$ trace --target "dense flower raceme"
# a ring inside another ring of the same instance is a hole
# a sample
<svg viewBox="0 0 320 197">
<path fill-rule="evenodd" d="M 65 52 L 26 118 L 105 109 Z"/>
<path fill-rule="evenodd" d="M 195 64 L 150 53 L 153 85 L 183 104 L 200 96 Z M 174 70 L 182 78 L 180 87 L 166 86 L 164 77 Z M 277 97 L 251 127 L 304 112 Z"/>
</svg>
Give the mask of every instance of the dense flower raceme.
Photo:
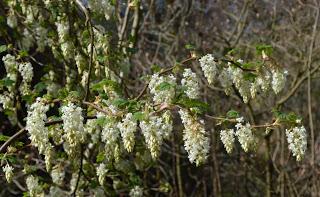
<svg viewBox="0 0 320 197">
<path fill-rule="evenodd" d="M 119 145 L 120 137 L 120 132 L 118 128 L 117 127 L 117 123 L 113 118 L 100 113 L 98 113 L 97 117 L 105 120 L 105 123 L 101 132 L 101 141 L 104 142 L 105 146 L 105 156 L 107 160 L 107 161 L 111 161 L 113 158 L 116 162 L 117 161 L 120 159 L 120 143 Z"/>
<path fill-rule="evenodd" d="M 234 139 L 234 130 L 232 129 L 228 129 L 226 130 L 221 130 L 220 133 L 220 138 L 228 154 L 229 152 L 229 155 L 232 151 L 234 146 L 235 137 Z"/>
<path fill-rule="evenodd" d="M 254 135 L 252 131 L 250 123 L 243 124 L 243 118 L 239 118 L 238 121 L 238 122 L 235 127 L 236 127 L 236 131 L 235 133 L 242 148 L 245 152 L 248 152 L 251 148 L 251 150 L 254 149 L 257 142 L 257 138 Z"/>
<path fill-rule="evenodd" d="M 13 167 L 8 164 L 5 164 L 7 165 L 2 168 L 4 173 L 5 173 L 5 177 L 8 183 L 11 183 L 13 178 Z"/>
<path fill-rule="evenodd" d="M 120 124 L 119 122 L 117 126 L 119 128 L 120 132 L 124 145 L 125 149 L 129 152 L 131 152 L 133 149 L 135 142 L 135 134 L 137 127 L 137 122 L 134 118 L 132 114 L 133 113 L 128 113 Z"/>
<path fill-rule="evenodd" d="M 233 65 L 232 63 L 228 62 L 227 67 L 222 66 L 218 70 L 218 60 L 214 58 L 212 54 L 207 54 L 199 59 L 200 65 L 209 85 L 213 84 L 215 80 L 218 80 L 223 88 L 224 88 L 227 95 L 231 92 L 232 88 L 232 84 L 234 84 L 243 99 L 244 103 L 248 102 L 250 98 L 255 98 L 256 94 L 260 89 L 265 93 L 269 88 L 269 86 L 272 86 L 272 89 L 276 95 L 283 89 L 286 81 L 287 71 L 283 71 L 282 69 L 278 68 L 267 69 L 263 67 L 256 71 L 254 81 L 250 80 L 246 77 L 246 73 L 248 73 L 248 70 L 246 71 L 240 68 L 244 62 L 244 61 L 240 59 L 236 61 L 237 66 Z"/>
<path fill-rule="evenodd" d="M 300 161 L 303 157 L 306 151 L 307 147 L 307 135 L 306 130 L 303 125 L 302 127 L 295 127 L 292 129 L 287 129 L 286 131 L 287 141 L 289 145 L 290 146 L 288 146 L 292 153 L 296 158 L 297 161 Z"/>
<path fill-rule="evenodd" d="M 29 192 L 29 194 L 31 197 L 35 197 L 43 195 L 42 187 L 39 184 L 39 179 L 36 177 L 32 175 L 31 175 L 27 177 L 26 182 L 27 188 Z"/>
<path fill-rule="evenodd" d="M 19 68 L 18 69 L 21 74 L 22 78 L 22 82 L 20 86 L 20 91 L 22 94 L 23 95 L 28 95 L 30 92 L 30 84 L 32 80 L 33 76 L 33 68 L 31 64 L 31 63 L 27 62 L 29 63 L 25 63 L 19 64 Z"/>
<path fill-rule="evenodd" d="M 181 81 L 182 87 L 183 85 L 186 89 L 185 92 L 188 97 L 193 99 L 197 99 L 199 97 L 200 93 L 200 89 L 198 79 L 196 75 L 197 74 L 191 71 L 193 70 L 189 69 L 185 69 L 183 73 L 183 78 Z"/>
<path fill-rule="evenodd" d="M 142 188 L 138 186 L 134 186 L 136 187 L 132 188 L 129 194 L 130 197 L 142 197 L 143 195 L 143 188 Z"/>
<path fill-rule="evenodd" d="M 28 113 L 26 124 L 26 130 L 29 132 L 32 145 L 33 145 L 38 148 L 40 154 L 45 154 L 47 150 L 47 149 L 51 149 L 51 145 L 49 141 L 49 133 L 47 127 L 45 126 L 45 122 L 47 119 L 46 113 L 49 109 L 49 106 L 44 104 L 41 100 L 40 98 L 37 98 L 36 102 L 31 105 L 29 110 Z"/>
<path fill-rule="evenodd" d="M 184 128 L 183 134 L 184 146 L 188 154 L 188 157 L 191 163 L 196 163 L 197 166 L 205 162 L 205 161 L 208 156 L 210 145 L 209 139 L 206 135 L 206 133 L 203 122 L 202 120 L 198 121 L 186 110 L 180 108 L 179 112 Z"/>
<path fill-rule="evenodd" d="M 154 102 L 158 104 L 161 103 L 170 103 L 173 98 L 174 98 L 175 92 L 176 79 L 173 75 L 163 76 L 159 76 L 159 74 L 157 73 L 153 75 L 152 75 L 149 85 L 150 93 L 153 94 L 154 97 L 153 98 Z M 160 86 L 162 86 L 167 86 L 164 88 Z"/>
<path fill-rule="evenodd" d="M 63 137 L 65 141 L 63 145 L 65 150 L 69 156 L 73 157 L 77 156 L 80 150 L 80 144 L 84 142 L 85 140 L 85 135 L 83 122 L 82 109 L 74 104 L 73 103 L 69 103 L 66 105 L 61 107 L 62 116 L 61 117 L 63 121 L 63 125 L 64 135 Z"/>
<path fill-rule="evenodd" d="M 158 158 L 163 140 L 169 137 L 172 130 L 172 126 L 171 115 L 169 111 L 167 111 L 161 116 L 157 116 L 153 115 L 151 116 L 146 120 L 141 121 L 140 124 L 141 131 L 145 139 L 145 140 L 147 147 L 150 151 L 152 158 L 154 159 Z"/>
</svg>

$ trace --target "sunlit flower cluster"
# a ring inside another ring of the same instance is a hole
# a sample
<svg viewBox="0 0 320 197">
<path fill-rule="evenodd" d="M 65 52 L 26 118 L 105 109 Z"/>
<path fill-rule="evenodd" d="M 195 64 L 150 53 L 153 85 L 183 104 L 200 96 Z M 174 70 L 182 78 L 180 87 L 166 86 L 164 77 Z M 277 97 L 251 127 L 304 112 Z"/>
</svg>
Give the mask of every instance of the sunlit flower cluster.
<svg viewBox="0 0 320 197">
<path fill-rule="evenodd" d="M 132 114 L 133 113 L 128 113 L 122 121 L 123 122 L 118 123 L 117 127 L 119 128 L 123 143 L 124 143 L 124 146 L 127 151 L 130 152 L 133 150 L 135 142 L 135 134 L 137 127 L 137 122 L 134 118 Z"/>
<path fill-rule="evenodd" d="M 103 127 L 101 134 L 101 139 L 105 144 L 105 156 L 108 161 L 110 161 L 113 159 L 116 161 L 118 161 L 120 157 L 120 147 L 119 143 L 120 137 L 120 132 L 118 128 L 117 127 L 117 123 L 110 117 L 106 117 L 102 115 L 100 115 L 100 118 L 104 118 L 106 121 L 106 122 Z"/>
<path fill-rule="evenodd" d="M 77 155 L 80 150 L 80 145 L 85 139 L 85 135 L 83 123 L 82 109 L 74 104 L 73 103 L 69 103 L 66 105 L 61 107 L 62 116 L 61 117 L 63 121 L 64 139 L 65 141 L 63 145 L 65 150 L 68 154 L 69 156 L 73 157 Z"/>
<path fill-rule="evenodd" d="M 19 88 L 22 95 L 28 95 L 30 92 L 30 84 L 32 80 L 33 76 L 33 68 L 31 64 L 32 63 L 26 62 L 28 63 L 23 63 L 19 64 L 19 68 L 18 69 L 22 77 L 22 82 Z"/>
<path fill-rule="evenodd" d="M 39 186 L 39 181 L 38 177 L 36 177 L 32 175 L 31 175 L 27 177 L 26 182 L 27 188 L 29 192 L 30 197 L 36 197 L 41 195 L 42 191 L 42 189 L 40 185 Z"/>
<path fill-rule="evenodd" d="M 306 130 L 303 125 L 300 127 L 295 127 L 292 129 L 287 129 L 286 131 L 287 141 L 289 145 L 288 147 L 291 151 L 293 155 L 294 156 L 295 156 L 297 161 L 300 161 L 303 157 L 306 151 L 307 147 L 307 135 Z"/>
<path fill-rule="evenodd" d="M 7 165 L 2 168 L 4 173 L 5 173 L 5 177 L 8 183 L 11 183 L 13 178 L 13 167 L 8 164 L 5 164 Z"/>
<path fill-rule="evenodd" d="M 103 185 L 107 171 L 108 171 L 105 164 L 104 163 L 100 163 L 96 169 L 96 173 L 98 177 L 98 182 L 99 180 L 100 185 Z"/>
<path fill-rule="evenodd" d="M 149 85 L 150 93 L 154 95 L 153 99 L 155 103 L 170 103 L 172 99 L 173 99 L 175 94 L 175 90 L 174 86 L 176 85 L 176 79 L 173 75 L 163 76 L 159 76 L 159 74 L 157 73 L 153 75 L 152 75 Z"/>
<path fill-rule="evenodd" d="M 209 84 L 212 84 L 214 82 L 216 75 L 218 71 L 217 68 L 217 64 L 215 59 L 212 54 L 207 54 L 199 59 L 200 65 L 205 77 L 206 77 Z"/>
<path fill-rule="evenodd" d="M 248 103 L 249 99 L 252 98 L 254 99 L 258 91 L 266 92 L 269 88 L 271 86 L 274 92 L 277 94 L 283 89 L 285 84 L 287 72 L 279 68 L 266 69 L 266 67 L 262 67 L 258 70 L 250 69 L 243 68 L 244 61 L 240 59 L 235 62 L 229 62 L 218 71 L 217 62 L 211 54 L 207 54 L 199 59 L 200 65 L 209 84 L 213 84 L 214 80 L 218 80 L 224 89 L 226 94 L 228 95 L 231 93 L 233 83 L 236 88 L 240 94 L 244 102 L 244 103 Z"/>
<path fill-rule="evenodd" d="M 31 105 L 29 110 L 28 113 L 26 124 L 26 130 L 29 132 L 32 145 L 33 145 L 38 148 L 40 154 L 45 154 L 46 150 L 51 147 L 48 136 L 48 130 L 46 126 L 45 127 L 45 122 L 47 119 L 46 113 L 49 109 L 49 106 L 42 103 L 40 98 L 38 98 L 36 102 Z"/>
<path fill-rule="evenodd" d="M 236 127 L 236 131 L 235 134 L 238 138 L 238 140 L 242 148 L 245 152 L 248 152 L 250 150 L 254 149 L 256 144 L 256 140 L 257 140 L 252 131 L 250 123 L 243 124 L 243 119 L 241 118 L 242 119 L 238 119 L 238 122 L 235 127 Z"/>
<path fill-rule="evenodd" d="M 196 120 L 195 117 L 191 116 L 188 111 L 184 110 L 185 109 L 180 109 L 179 112 L 182 122 L 184 126 L 183 136 L 184 146 L 188 154 L 188 157 L 191 163 L 196 163 L 197 166 L 205 162 L 205 161 L 208 156 L 210 145 L 209 139 L 206 135 L 206 130 L 205 132 L 204 124 L 201 120 L 199 121 Z"/>
<path fill-rule="evenodd" d="M 234 134 L 234 130 L 232 129 L 229 129 L 225 130 L 221 130 L 220 133 L 220 138 L 228 154 L 229 152 L 229 155 L 232 151 L 234 147 L 234 140 L 235 142 Z"/>
<path fill-rule="evenodd" d="M 146 120 L 144 120 L 140 122 L 140 126 L 143 136 L 144 136 L 147 147 L 150 151 L 152 158 L 154 159 L 158 158 L 163 140 L 163 139 L 167 138 L 170 134 L 172 129 L 171 119 L 169 114 L 164 113 L 162 116 L 151 116 Z"/>
<path fill-rule="evenodd" d="M 186 88 L 185 92 L 188 97 L 193 99 L 197 99 L 199 97 L 200 93 L 200 89 L 198 79 L 196 75 L 197 74 L 191 71 L 193 70 L 189 69 L 185 69 L 183 74 L 183 78 L 181 81 L 182 87 L 183 85 L 185 89 Z"/>
<path fill-rule="evenodd" d="M 143 188 L 140 187 L 140 186 L 137 186 L 133 187 L 130 191 L 129 196 L 132 197 L 142 197 L 143 195 Z"/>
</svg>

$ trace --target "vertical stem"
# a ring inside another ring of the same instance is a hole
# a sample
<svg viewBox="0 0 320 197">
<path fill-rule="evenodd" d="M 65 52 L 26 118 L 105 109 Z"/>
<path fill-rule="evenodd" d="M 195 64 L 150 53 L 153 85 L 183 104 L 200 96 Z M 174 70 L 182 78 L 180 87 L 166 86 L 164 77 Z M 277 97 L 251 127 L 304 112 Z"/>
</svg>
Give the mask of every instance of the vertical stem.
<svg viewBox="0 0 320 197">
<path fill-rule="evenodd" d="M 179 144 L 178 147 L 176 157 L 176 169 L 177 175 L 178 185 L 179 197 L 183 197 L 184 196 L 183 192 L 182 183 L 181 171 L 180 164 L 180 154 L 179 156 L 180 151 Z"/>
<path fill-rule="evenodd" d="M 311 166 L 312 170 L 314 170 L 315 154 L 314 145 L 315 141 L 314 132 L 313 118 L 312 111 L 311 89 L 311 66 L 313 49 L 316 33 L 318 23 L 319 13 L 319 9 L 317 6 L 316 11 L 315 22 L 314 22 L 312 35 L 312 39 L 310 44 L 309 53 L 307 65 L 308 73 L 308 86 L 307 90 L 308 100 L 308 108 L 309 124 L 311 135 Z M 315 182 L 316 182 L 316 179 L 315 174 L 313 171 L 312 180 L 312 190 L 311 192 L 312 196 L 316 196 L 316 190 L 317 190 Z"/>
<path fill-rule="evenodd" d="M 265 196 L 267 197 L 271 197 L 271 169 L 272 165 L 271 167 L 270 149 L 270 135 L 267 135 L 265 138 L 266 148 L 265 157 L 266 167 L 265 165 L 266 175 L 266 181 Z"/>
</svg>

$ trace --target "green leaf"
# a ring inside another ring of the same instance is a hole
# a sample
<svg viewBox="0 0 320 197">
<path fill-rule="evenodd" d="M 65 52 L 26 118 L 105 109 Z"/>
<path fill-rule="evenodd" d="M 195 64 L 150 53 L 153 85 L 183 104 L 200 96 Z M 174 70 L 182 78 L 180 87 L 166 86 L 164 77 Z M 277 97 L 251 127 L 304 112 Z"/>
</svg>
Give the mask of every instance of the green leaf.
<svg viewBox="0 0 320 197">
<path fill-rule="evenodd" d="M 196 47 L 191 44 L 187 44 L 186 43 L 185 48 L 189 50 L 194 50 L 195 48 Z"/>
<path fill-rule="evenodd" d="M 91 88 L 91 89 L 96 91 L 99 92 L 103 91 L 104 86 L 108 86 L 106 87 L 113 89 L 111 90 L 118 92 L 116 93 L 121 93 L 121 88 L 120 84 L 119 84 L 116 82 L 111 80 L 105 79 L 97 83 L 92 85 Z"/>
<path fill-rule="evenodd" d="M 112 104 L 121 109 L 123 109 L 129 104 L 128 100 L 120 98 L 116 99 L 112 102 Z"/>
<path fill-rule="evenodd" d="M 257 76 L 257 75 L 250 72 L 246 73 L 244 73 L 243 78 L 243 79 L 247 81 L 254 82 Z"/>
<path fill-rule="evenodd" d="M 7 78 L 2 78 L 4 79 L 0 80 L 0 86 L 4 86 L 7 87 L 11 86 L 16 82 L 12 80 L 8 77 L 5 77 Z"/>
<path fill-rule="evenodd" d="M 7 46 L 5 45 L 0 45 L 0 53 L 5 52 L 7 50 Z"/>
<path fill-rule="evenodd" d="M 10 137 L 5 135 L 0 134 L 0 141 L 7 141 Z"/>
<path fill-rule="evenodd" d="M 231 119 L 237 118 L 241 115 L 238 114 L 240 113 L 234 110 L 229 110 L 231 111 L 228 111 L 226 115 L 227 115 L 227 117 Z"/>
<path fill-rule="evenodd" d="M 166 82 L 163 82 L 159 84 L 156 88 L 158 90 L 162 91 L 170 89 L 173 87 L 174 87 L 174 85 L 170 83 Z"/>
<path fill-rule="evenodd" d="M 137 112 L 133 114 L 133 118 L 136 120 L 141 121 L 145 119 L 145 114 L 142 112 Z"/>
<path fill-rule="evenodd" d="M 203 112 L 208 111 L 209 107 L 209 105 L 208 104 L 203 102 L 196 99 L 192 99 L 185 97 L 180 98 L 177 102 L 177 104 L 179 104 L 186 108 L 197 108 L 201 110 L 201 112 Z"/>
<path fill-rule="evenodd" d="M 35 90 L 37 93 L 41 93 L 44 89 L 45 90 L 47 86 L 46 85 L 44 82 L 41 82 L 37 83 L 34 87 Z"/>
<path fill-rule="evenodd" d="M 271 55 L 273 51 L 273 47 L 270 45 L 259 44 L 257 45 L 256 46 L 256 51 L 258 55 L 262 55 L 262 51 L 264 51 L 265 54 L 269 56 Z"/>
<path fill-rule="evenodd" d="M 105 158 L 105 152 L 101 151 L 103 152 L 99 152 L 99 153 L 96 157 L 96 162 L 99 163 L 103 162 L 103 161 Z"/>
</svg>

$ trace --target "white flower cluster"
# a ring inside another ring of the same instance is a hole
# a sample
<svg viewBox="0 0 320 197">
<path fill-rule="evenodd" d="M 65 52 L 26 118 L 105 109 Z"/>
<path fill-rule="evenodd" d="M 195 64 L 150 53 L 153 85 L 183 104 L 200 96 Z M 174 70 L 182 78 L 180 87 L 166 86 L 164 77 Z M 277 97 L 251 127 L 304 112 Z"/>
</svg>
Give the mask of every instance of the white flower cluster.
<svg viewBox="0 0 320 197">
<path fill-rule="evenodd" d="M 83 123 L 82 108 L 78 107 L 72 103 L 68 103 L 68 105 L 64 106 L 63 105 L 61 109 L 62 115 L 61 117 L 63 121 L 64 138 L 65 142 L 63 145 L 65 150 L 69 156 L 76 157 L 79 152 L 81 143 L 83 143 L 85 139 L 85 135 Z"/>
<path fill-rule="evenodd" d="M 133 187 L 130 191 L 129 196 L 132 197 L 142 197 L 143 195 L 143 188 L 140 187 L 140 186 L 137 186 Z"/>
<path fill-rule="evenodd" d="M 286 130 L 287 141 L 289 145 L 288 147 L 291 151 L 293 155 L 294 156 L 295 156 L 297 161 L 300 161 L 303 157 L 306 151 L 307 147 L 307 135 L 306 130 L 303 125 L 302 127 L 295 127 L 292 129 Z"/>
<path fill-rule="evenodd" d="M 206 135 L 206 131 L 205 130 L 203 121 L 201 119 L 199 122 L 193 117 L 189 114 L 189 112 L 183 109 L 180 109 L 179 112 L 183 124 L 185 129 L 184 130 L 183 134 L 184 146 L 188 154 L 188 157 L 191 163 L 195 162 L 197 166 L 205 162 L 205 161 L 208 156 L 210 145 L 209 139 Z"/>
<path fill-rule="evenodd" d="M 245 152 L 247 152 L 251 149 L 255 148 L 256 142 L 257 140 L 252 131 L 250 123 L 242 124 L 243 122 L 243 118 L 237 118 L 238 122 L 235 127 L 236 127 L 236 131 L 235 134 L 238 138 L 238 140 L 242 148 Z"/>
<path fill-rule="evenodd" d="M 279 70 L 272 70 L 272 87 L 273 91 L 277 94 L 284 88 L 286 80 L 286 75 L 289 73 L 286 71 L 283 72 Z"/>
<path fill-rule="evenodd" d="M 159 74 L 157 73 L 153 75 L 152 75 L 149 85 L 150 93 L 154 95 L 153 99 L 155 103 L 159 104 L 160 103 L 170 103 L 172 99 L 173 99 L 175 94 L 175 90 L 174 86 L 176 85 L 176 79 L 173 75 L 165 76 L 159 76 Z M 160 87 L 164 85 L 166 87 Z"/>
<path fill-rule="evenodd" d="M 135 134 L 137 127 L 137 122 L 134 118 L 132 114 L 133 113 L 127 113 L 125 117 L 122 121 L 123 122 L 119 122 L 117 126 L 120 131 L 121 136 L 124 144 L 125 149 L 129 152 L 130 152 L 133 150 L 135 143 Z"/>
<path fill-rule="evenodd" d="M 171 120 L 170 115 L 171 114 L 165 113 L 161 116 L 151 116 L 146 120 L 141 121 L 140 123 L 140 127 L 143 135 L 144 135 L 145 141 L 153 159 L 154 159 L 158 158 L 163 140 L 163 139 L 168 137 L 170 134 L 172 130 L 172 125 L 170 121 Z"/>
<path fill-rule="evenodd" d="M 4 173 L 5 173 L 5 177 L 8 183 L 11 183 L 13 178 L 13 167 L 8 164 L 5 164 L 7 165 L 2 168 Z"/>
<path fill-rule="evenodd" d="M 218 67 L 216 62 L 214 58 L 211 54 L 208 54 L 199 59 L 200 65 L 210 86 L 213 83 L 217 75 L 217 79 L 225 90 L 225 94 L 229 95 L 232 89 L 232 84 L 234 84 L 243 99 L 244 103 L 248 102 L 250 98 L 255 98 L 256 94 L 261 89 L 264 93 L 268 90 L 271 84 L 274 93 L 278 94 L 284 87 L 286 79 L 287 71 L 283 71 L 279 68 L 268 70 L 264 67 L 255 72 L 251 80 L 249 75 L 245 75 L 250 71 L 246 71 L 238 67 L 242 67 L 243 62 L 244 61 L 240 59 L 233 63 L 228 62 L 227 67 L 220 66 L 222 67 L 218 74 Z M 240 66 L 235 66 L 234 64 L 238 64 Z"/>
<path fill-rule="evenodd" d="M 54 166 L 52 170 L 50 176 L 51 174 L 52 182 L 58 185 L 63 185 L 63 181 L 65 177 L 65 170 L 63 166 L 64 165 L 59 164 L 55 166 Z"/>
<path fill-rule="evenodd" d="M 13 83 L 12 85 L 8 87 L 9 92 L 12 92 L 13 89 L 17 79 L 18 63 L 16 62 L 16 58 L 10 54 L 6 54 L 2 59 L 3 63 L 4 63 L 7 75 L 7 78 L 14 82 Z"/>
<path fill-rule="evenodd" d="M 47 150 L 47 149 L 51 149 L 51 145 L 49 141 L 48 132 L 47 126 L 46 128 L 45 126 L 45 122 L 47 119 L 46 113 L 49 109 L 49 106 L 42 103 L 40 98 L 37 98 L 36 102 L 31 105 L 29 110 L 28 113 L 26 124 L 26 130 L 29 132 L 32 145 L 33 145 L 38 148 L 40 154 L 45 154 Z"/>
<path fill-rule="evenodd" d="M 59 22 L 56 22 L 58 37 L 59 35 L 59 42 L 61 43 L 60 46 L 63 54 L 66 59 L 70 59 L 74 58 L 74 46 L 73 42 L 70 41 L 69 36 L 69 25 L 68 21 L 64 20 L 65 19 L 60 18 Z"/>
<path fill-rule="evenodd" d="M 5 109 L 9 109 L 13 107 L 13 94 L 6 91 L 4 93 L 0 95 L 0 104 L 2 104 L 4 110 Z"/>
<path fill-rule="evenodd" d="M 23 63 L 19 64 L 19 68 L 18 69 L 22 77 L 22 82 L 19 88 L 22 95 L 28 95 L 30 92 L 30 84 L 32 80 L 33 76 L 33 68 L 31 64 L 32 63 L 26 62 L 28 63 Z"/>
<path fill-rule="evenodd" d="M 40 187 L 38 178 L 32 175 L 31 175 L 27 177 L 26 182 L 27 188 L 29 192 L 30 197 L 34 197 L 41 196 L 42 192 L 43 192 L 41 186 Z"/>
<path fill-rule="evenodd" d="M 199 59 L 200 64 L 201 68 L 204 73 L 204 75 L 207 79 L 208 83 L 211 85 L 214 81 L 215 78 L 218 71 L 217 68 L 217 64 L 214 57 L 210 54 L 207 54 Z"/>
<path fill-rule="evenodd" d="M 191 71 L 193 70 L 189 69 L 185 69 L 183 74 L 183 78 L 181 81 L 182 87 L 183 85 L 186 89 L 185 92 L 188 97 L 192 99 L 196 99 L 199 97 L 200 93 L 199 83 L 198 79 L 196 75 L 197 74 Z"/>
<path fill-rule="evenodd" d="M 106 165 L 104 163 L 100 163 L 96 169 L 96 173 L 98 177 L 98 182 L 99 180 L 100 185 L 103 185 L 105 178 L 106 174 L 108 170 L 106 169 Z"/>
<path fill-rule="evenodd" d="M 234 130 L 232 129 L 228 129 L 226 130 L 221 130 L 220 133 L 220 138 L 228 154 L 230 154 L 232 151 L 234 147 L 234 140 L 235 142 L 234 134 Z"/>
<path fill-rule="evenodd" d="M 104 115 L 99 115 L 100 118 L 105 118 L 106 120 L 106 122 L 102 130 L 102 135 L 101 139 L 105 144 L 105 155 L 107 160 L 110 161 L 114 158 L 116 162 L 117 161 L 118 161 L 120 157 L 120 146 L 118 142 L 120 139 L 120 132 L 118 128 L 117 127 L 117 123 L 110 117 L 104 117 Z"/>
</svg>

